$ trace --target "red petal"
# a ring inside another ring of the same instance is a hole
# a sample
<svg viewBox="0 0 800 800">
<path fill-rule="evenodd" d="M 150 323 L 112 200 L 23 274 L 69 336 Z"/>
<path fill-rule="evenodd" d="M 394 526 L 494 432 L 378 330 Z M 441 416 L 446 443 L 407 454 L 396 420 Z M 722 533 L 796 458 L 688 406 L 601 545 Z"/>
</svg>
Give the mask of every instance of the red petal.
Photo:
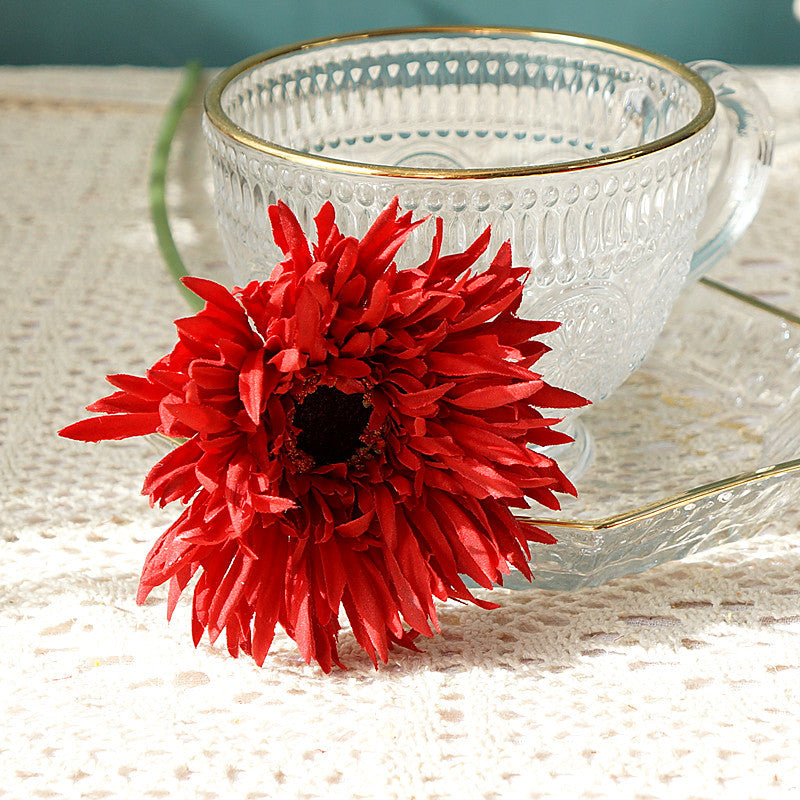
<svg viewBox="0 0 800 800">
<path fill-rule="evenodd" d="M 146 412 L 157 412 L 158 404 L 158 400 L 150 400 L 135 396 L 123 391 L 116 392 L 93 403 L 86 407 L 86 410 L 95 413 L 100 413 L 113 414 L 123 412 L 137 413 Z"/>
<path fill-rule="evenodd" d="M 198 432 L 207 434 L 220 433 L 231 428 L 232 420 L 221 412 L 211 407 L 187 403 L 165 403 L 163 407 L 190 428 Z"/>
<path fill-rule="evenodd" d="M 340 550 L 347 577 L 347 587 L 345 595 L 349 594 L 352 599 L 358 619 L 368 636 L 377 654 L 385 664 L 388 660 L 388 645 L 383 607 L 373 591 L 372 581 L 366 576 L 361 560 L 364 556 L 360 553 L 355 553 L 347 547 Z M 353 619 L 348 613 L 348 617 L 353 625 Z"/>
<path fill-rule="evenodd" d="M 372 493 L 380 527 L 380 531 L 381 535 L 388 547 L 394 549 L 397 544 L 397 532 L 395 510 L 395 501 L 389 489 L 385 485 L 377 484 L 372 489 Z"/>
<path fill-rule="evenodd" d="M 202 452 L 195 440 L 189 440 L 171 451 L 151 469 L 145 480 L 142 493 L 150 496 L 153 502 L 157 502 L 162 506 L 177 499 L 188 500 L 196 493 L 200 486 L 195 473 L 195 466 Z"/>
<path fill-rule="evenodd" d="M 391 290 L 389 284 L 386 280 L 378 279 L 373 287 L 369 302 L 359 322 L 359 327 L 368 329 L 376 327 L 382 322 L 386 313 L 388 307 Z"/>
<path fill-rule="evenodd" d="M 412 231 L 425 220 L 411 223 L 411 212 L 397 218 L 399 202 L 396 196 L 381 213 L 359 243 L 358 252 L 358 266 L 360 271 L 369 281 L 373 281 L 388 268 L 395 255 Z"/>
<path fill-rule="evenodd" d="M 171 620 L 179 599 L 183 591 L 189 583 L 199 567 L 199 564 L 191 564 L 180 570 L 169 579 L 169 585 L 167 607 L 167 619 Z"/>
<path fill-rule="evenodd" d="M 296 217 L 285 203 L 278 201 L 277 205 L 270 206 L 268 212 L 272 226 L 273 236 L 276 244 L 284 254 L 291 257 L 295 271 L 302 274 L 311 266 L 312 261 L 306 237 Z"/>
<path fill-rule="evenodd" d="M 590 404 L 590 401 L 575 393 L 562 389 L 550 386 L 546 383 L 542 383 L 541 387 L 535 394 L 534 401 L 537 406 L 545 408 L 571 408 L 584 406 Z"/>
<path fill-rule="evenodd" d="M 530 379 L 532 372 L 516 364 L 504 361 L 497 358 L 484 358 L 470 353 L 458 354 L 436 351 L 428 354 L 427 359 L 430 369 L 447 376 L 496 375 L 514 379 L 523 380 Z"/>
<path fill-rule="evenodd" d="M 440 258 L 431 271 L 427 284 L 429 285 L 435 280 L 440 280 L 446 277 L 455 278 L 475 263 L 488 247 L 491 235 L 491 228 L 487 227 L 464 253 L 453 254 Z"/>
<path fill-rule="evenodd" d="M 404 618 L 413 629 L 422 634 L 428 636 L 432 635 L 428 617 L 419 599 L 401 570 L 395 555 L 387 546 L 383 551 L 390 578 L 396 592 L 396 598 Z"/>
<path fill-rule="evenodd" d="M 542 321 L 522 319 L 508 315 L 502 315 L 492 323 L 492 330 L 500 340 L 507 344 L 517 345 L 539 336 L 553 331 L 559 328 L 562 323 L 554 321 Z"/>
<path fill-rule="evenodd" d="M 496 385 L 470 391 L 457 398 L 450 397 L 449 400 L 460 407 L 472 410 L 484 410 L 506 405 L 529 397 L 535 393 L 538 394 L 544 383 L 540 380 L 534 380 L 526 382 L 506 385 Z"/>
<path fill-rule="evenodd" d="M 219 583 L 209 608 L 209 628 L 212 633 L 212 639 L 216 638 L 215 634 L 225 628 L 232 613 L 241 599 L 247 587 L 248 579 L 255 563 L 255 559 L 237 553 L 224 577 Z"/>
<path fill-rule="evenodd" d="M 421 411 L 433 405 L 445 395 L 451 389 L 457 385 L 453 382 L 449 382 L 438 385 L 432 388 L 416 392 L 404 393 L 397 392 L 394 397 L 396 406 L 407 413 L 414 414 L 421 414 Z M 456 402 L 460 403 L 460 397 Z"/>
<path fill-rule="evenodd" d="M 504 241 L 501 245 L 491 263 L 491 269 L 504 269 L 510 267 L 512 263 L 512 250 L 510 241 Z"/>
<path fill-rule="evenodd" d="M 493 541 L 481 531 L 473 518 L 465 513 L 456 503 L 448 503 L 448 517 L 455 529 L 459 538 L 476 564 L 478 564 L 484 574 L 492 581 L 496 580 L 498 576 L 498 564 L 499 554 Z"/>
<path fill-rule="evenodd" d="M 312 363 L 318 363 L 323 362 L 327 354 L 325 343 L 320 330 L 321 312 L 320 307 L 312 292 L 305 288 L 300 292 L 295 309 L 296 336 L 295 341 L 296 348 L 302 353 L 307 353 Z"/>
<path fill-rule="evenodd" d="M 147 400 L 156 401 L 160 400 L 165 394 L 163 387 L 155 384 L 146 378 L 124 374 L 107 375 L 106 379 L 110 384 L 130 394 Z"/>
<path fill-rule="evenodd" d="M 267 403 L 264 392 L 264 359 L 265 353 L 263 349 L 259 349 L 248 354 L 240 370 L 238 384 L 239 394 L 247 414 L 254 423 L 258 423 Z"/>
<path fill-rule="evenodd" d="M 368 283 L 365 277 L 360 274 L 354 274 L 344 284 L 338 294 L 337 299 L 342 305 L 355 307 L 360 303 L 367 289 Z"/>
<path fill-rule="evenodd" d="M 216 345 L 222 340 L 229 340 L 248 347 L 254 342 L 255 337 L 247 324 L 243 311 L 241 321 L 230 321 L 227 317 L 223 319 L 217 319 L 201 312 L 197 315 L 176 320 L 175 325 L 182 340 L 195 351 L 198 345 L 205 352 L 216 353 Z"/>
<path fill-rule="evenodd" d="M 285 373 L 293 372 L 303 368 L 306 364 L 308 360 L 307 355 L 294 348 L 283 350 L 271 358 L 269 363 L 274 365 L 280 372 Z"/>
<path fill-rule="evenodd" d="M 524 534 L 527 540 L 545 544 L 556 544 L 558 540 L 550 533 L 536 526 L 524 521 L 520 521 L 520 527 Z"/>
<path fill-rule="evenodd" d="M 351 356 L 355 358 L 361 358 L 367 353 L 371 345 L 371 334 L 368 332 L 354 332 L 353 334 L 344 345 L 340 347 L 340 355 L 345 356 Z"/>
<path fill-rule="evenodd" d="M 355 378 L 364 378 L 370 375 L 372 371 L 368 364 L 363 361 L 355 359 L 330 359 L 327 363 L 327 374 L 338 377 Z"/>
<path fill-rule="evenodd" d="M 375 516 L 375 512 L 371 510 L 370 511 L 347 522 L 337 525 L 335 530 L 338 535 L 348 538 L 355 538 L 364 534 L 368 529 Z"/>
<path fill-rule="evenodd" d="M 437 625 L 435 608 L 433 604 L 431 588 L 431 567 L 420 549 L 420 544 L 416 538 L 405 514 L 401 511 L 397 516 L 398 528 L 399 533 L 398 546 L 395 551 L 398 563 L 404 577 L 418 600 L 425 598 L 426 612 Z M 426 632 L 427 624 L 418 629 L 421 634 Z"/>
<path fill-rule="evenodd" d="M 297 507 L 296 503 L 290 499 L 279 496 L 252 494 L 249 499 L 254 509 L 262 513 L 278 514 Z"/>
<path fill-rule="evenodd" d="M 335 223 L 335 211 L 333 205 L 327 201 L 322 207 L 314 220 L 317 233 L 317 245 L 314 251 L 315 260 L 335 263 L 330 257 L 334 248 L 341 242 L 342 237 Z"/>
<path fill-rule="evenodd" d="M 319 555 L 327 596 L 328 605 L 331 610 L 338 613 L 347 579 L 346 573 L 342 560 L 339 546 L 334 538 L 318 545 L 316 551 Z"/>
<path fill-rule="evenodd" d="M 161 423 L 160 414 L 156 413 L 147 413 L 115 414 L 109 416 L 99 417 L 83 420 L 68 426 L 59 431 L 60 436 L 78 441 L 95 442 L 106 440 L 118 440 L 153 433 L 157 431 Z"/>
<path fill-rule="evenodd" d="M 203 278 L 192 276 L 182 278 L 182 283 L 200 298 L 206 300 L 209 305 L 215 307 L 233 319 L 238 321 L 246 319 L 245 314 L 242 306 L 228 289 L 219 283 Z"/>
<path fill-rule="evenodd" d="M 257 665 L 262 666 L 273 640 L 275 628 L 281 609 L 287 571 L 288 539 L 275 528 L 261 532 L 263 550 L 260 554 L 258 580 L 259 590 L 256 595 L 252 636 L 252 655 Z"/>
<path fill-rule="evenodd" d="M 353 238 L 346 240 L 341 254 L 339 258 L 332 290 L 332 296 L 342 301 L 340 294 L 342 289 L 347 283 L 357 264 L 358 252 L 358 241 Z"/>
<path fill-rule="evenodd" d="M 218 362 L 195 360 L 190 365 L 188 371 L 189 377 L 197 383 L 200 387 L 214 391 L 220 391 L 225 390 L 225 394 L 232 394 L 237 381 L 237 373 L 232 367 Z"/>
</svg>

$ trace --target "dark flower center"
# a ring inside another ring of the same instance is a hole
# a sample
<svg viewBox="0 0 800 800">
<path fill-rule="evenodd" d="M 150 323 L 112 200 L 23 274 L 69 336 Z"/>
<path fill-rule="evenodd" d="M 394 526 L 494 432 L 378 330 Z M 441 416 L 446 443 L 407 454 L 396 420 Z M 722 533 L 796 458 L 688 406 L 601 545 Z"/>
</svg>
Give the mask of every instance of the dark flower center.
<svg viewBox="0 0 800 800">
<path fill-rule="evenodd" d="M 317 466 L 344 462 L 351 458 L 364 445 L 359 438 L 364 431 L 371 415 L 371 408 L 364 404 L 364 394 L 346 394 L 333 387 L 320 386 L 295 407 L 294 424 L 300 431 L 297 440 L 297 447 L 313 458 Z"/>
</svg>

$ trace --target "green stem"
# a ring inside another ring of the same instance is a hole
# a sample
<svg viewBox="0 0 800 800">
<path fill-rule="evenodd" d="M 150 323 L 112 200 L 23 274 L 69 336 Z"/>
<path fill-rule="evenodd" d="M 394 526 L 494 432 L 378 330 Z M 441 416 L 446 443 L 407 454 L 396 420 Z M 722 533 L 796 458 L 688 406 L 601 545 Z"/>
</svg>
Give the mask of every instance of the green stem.
<svg viewBox="0 0 800 800">
<path fill-rule="evenodd" d="M 787 321 L 796 325 L 800 325 L 800 316 L 790 311 L 778 307 L 772 304 L 740 291 L 734 288 L 707 277 L 702 277 L 700 282 L 718 291 L 722 292 L 743 302 L 777 316 Z"/>
<path fill-rule="evenodd" d="M 186 64 L 181 84 L 161 124 L 150 166 L 149 187 L 149 201 L 151 218 L 157 238 L 159 248 L 168 270 L 186 300 L 192 309 L 198 312 L 203 306 L 203 301 L 182 284 L 181 279 L 189 274 L 177 249 L 169 224 L 166 201 L 166 178 L 170 151 L 181 117 L 188 106 L 200 81 L 202 70 L 200 62 L 192 61 Z"/>
</svg>

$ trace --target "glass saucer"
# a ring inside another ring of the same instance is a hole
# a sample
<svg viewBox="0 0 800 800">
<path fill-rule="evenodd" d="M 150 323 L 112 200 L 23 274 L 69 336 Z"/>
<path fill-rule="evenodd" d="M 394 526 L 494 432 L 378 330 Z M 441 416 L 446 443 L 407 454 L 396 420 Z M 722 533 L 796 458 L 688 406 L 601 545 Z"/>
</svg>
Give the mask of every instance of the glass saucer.
<svg viewBox="0 0 800 800">
<path fill-rule="evenodd" d="M 546 518 L 533 510 L 528 518 L 557 536 L 558 545 L 534 547 L 531 562 L 537 588 L 577 589 L 648 568 L 718 544 L 751 536 L 798 498 L 800 471 L 800 323 L 796 315 L 770 308 L 744 293 L 731 294 L 712 282 L 701 282 L 682 294 L 659 341 L 643 366 L 610 398 L 587 412 L 586 419 L 594 438 L 594 460 L 577 484 L 579 499 L 565 503 L 561 512 Z M 166 181 L 172 235 L 185 263 L 193 273 L 230 283 L 216 225 L 209 164 L 200 126 L 200 103 L 193 103 L 184 115 L 176 136 Z M 531 585 L 518 574 L 504 581 L 508 588 L 526 588 Z"/>
<path fill-rule="evenodd" d="M 586 413 L 595 439 L 595 460 L 577 486 L 580 498 L 565 504 L 560 514 L 538 522 L 560 540 L 556 546 L 535 549 L 532 560 L 537 587 L 560 589 L 593 585 L 713 546 L 756 534 L 762 525 L 798 499 L 800 468 L 800 324 L 702 283 L 683 293 L 651 357 L 611 398 Z M 528 583 L 512 577 L 508 584 L 521 587 Z"/>
</svg>

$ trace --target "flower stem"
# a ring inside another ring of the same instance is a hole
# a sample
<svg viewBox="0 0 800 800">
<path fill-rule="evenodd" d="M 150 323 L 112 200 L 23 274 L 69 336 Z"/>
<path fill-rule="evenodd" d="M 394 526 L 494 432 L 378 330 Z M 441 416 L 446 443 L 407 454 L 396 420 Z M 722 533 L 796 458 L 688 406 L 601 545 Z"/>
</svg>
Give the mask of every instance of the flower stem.
<svg viewBox="0 0 800 800">
<path fill-rule="evenodd" d="M 162 122 L 151 161 L 149 181 L 149 198 L 150 212 L 159 247 L 167 268 L 190 307 L 197 312 L 202 308 L 204 302 L 181 283 L 181 279 L 189 274 L 178 251 L 170 228 L 166 203 L 166 178 L 170 151 L 181 117 L 188 106 L 200 81 L 202 70 L 200 61 L 191 61 L 186 64 L 181 84 Z"/>
</svg>

